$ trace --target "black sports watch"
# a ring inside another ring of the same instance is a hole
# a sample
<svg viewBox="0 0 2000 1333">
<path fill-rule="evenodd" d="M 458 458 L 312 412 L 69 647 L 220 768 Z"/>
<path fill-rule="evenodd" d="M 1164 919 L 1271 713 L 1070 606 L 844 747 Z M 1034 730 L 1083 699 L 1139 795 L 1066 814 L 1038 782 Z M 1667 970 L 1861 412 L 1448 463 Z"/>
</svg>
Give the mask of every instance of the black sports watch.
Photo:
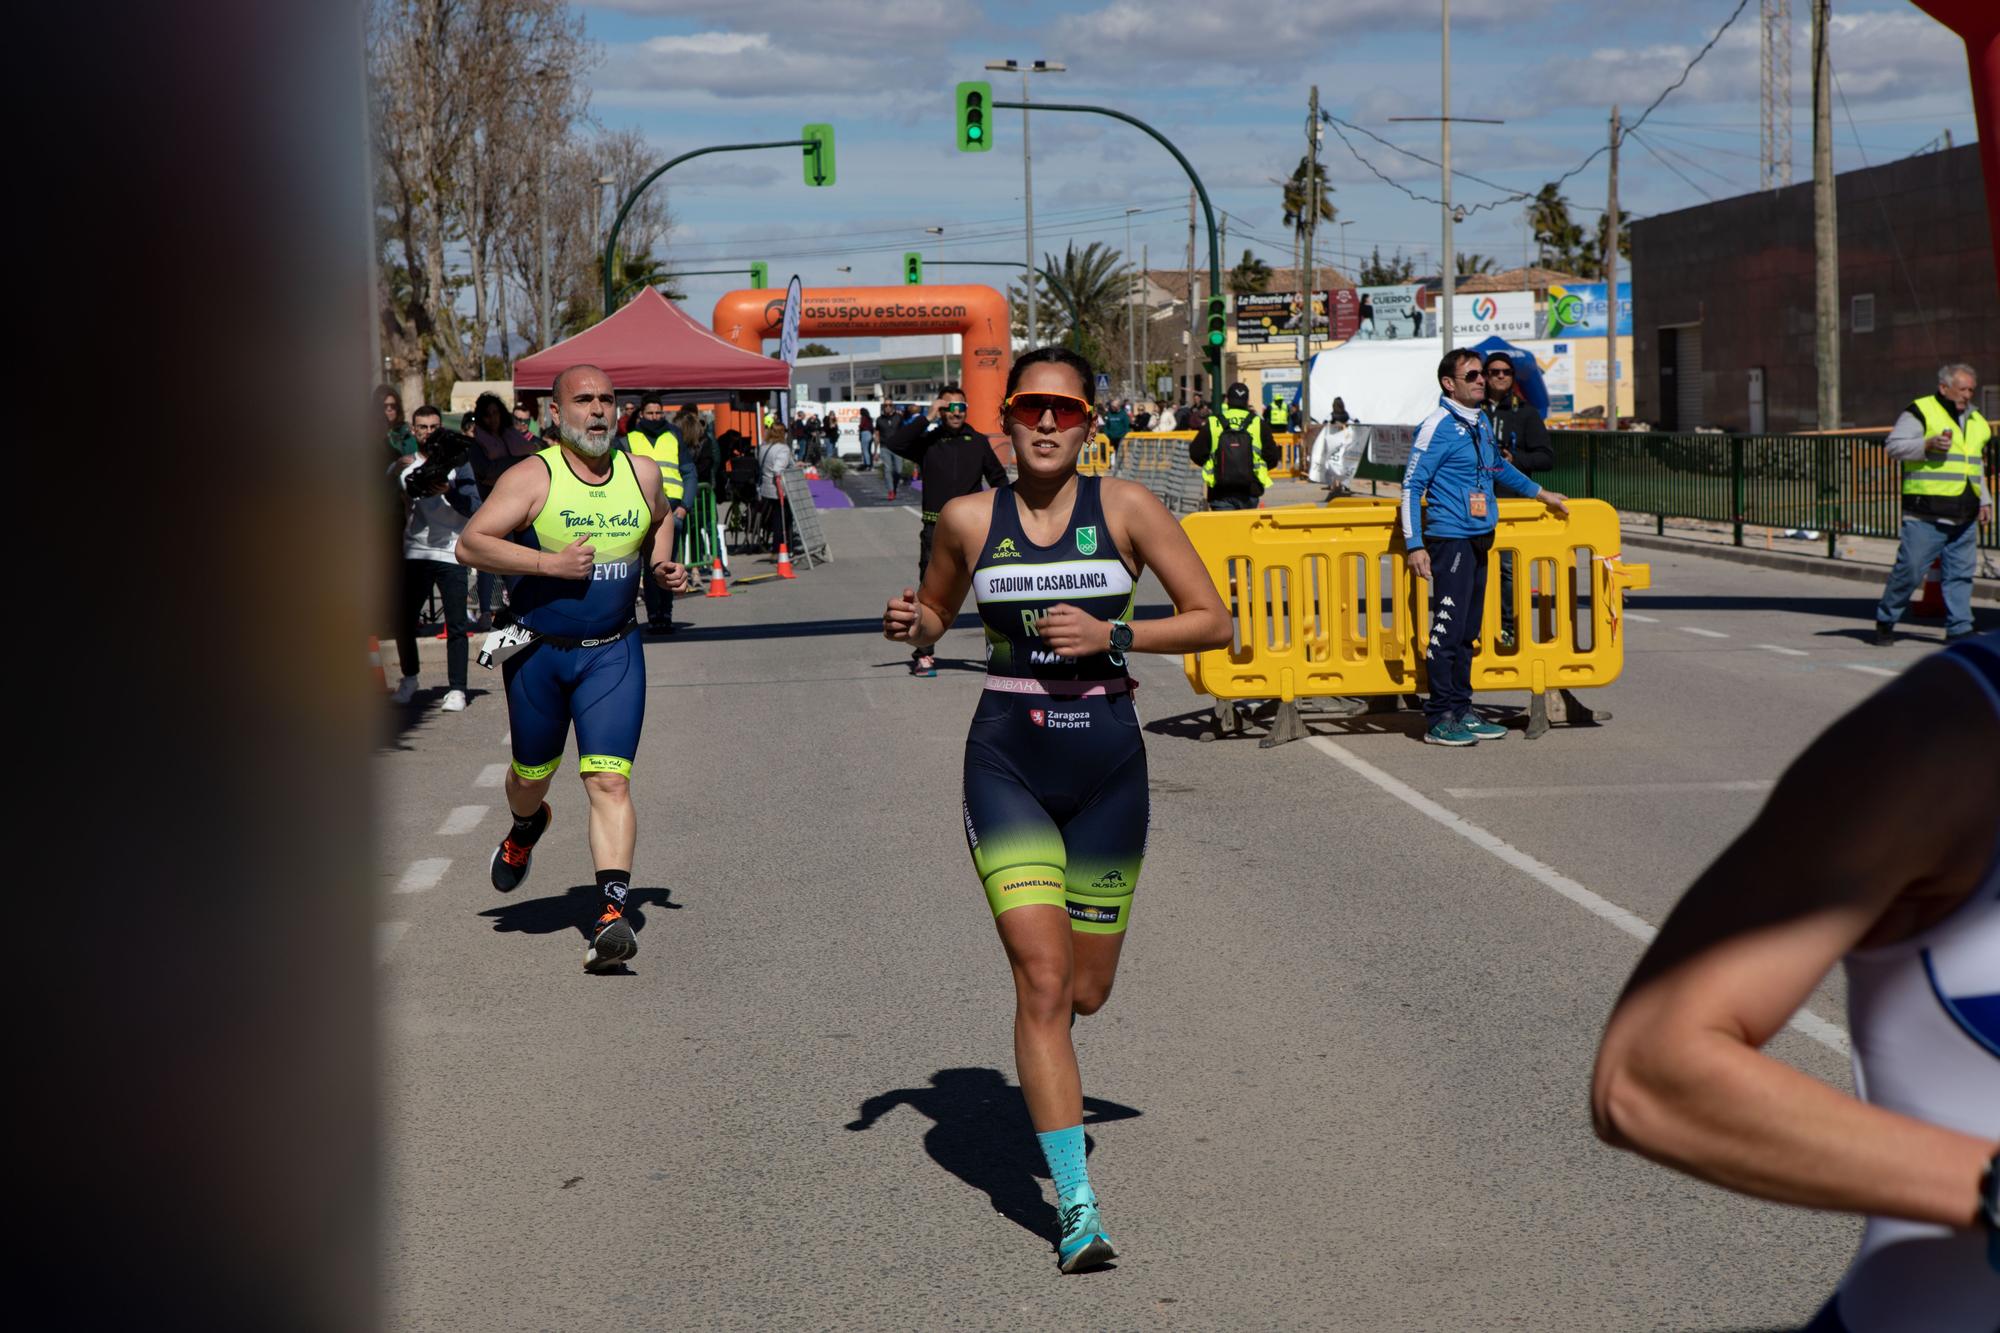
<svg viewBox="0 0 2000 1333">
<path fill-rule="evenodd" d="M 1133 642 L 1133 631 L 1127 622 L 1115 619 L 1110 621 L 1109 654 L 1116 665 L 1123 665 L 1125 654 L 1131 650 Z"/>
</svg>

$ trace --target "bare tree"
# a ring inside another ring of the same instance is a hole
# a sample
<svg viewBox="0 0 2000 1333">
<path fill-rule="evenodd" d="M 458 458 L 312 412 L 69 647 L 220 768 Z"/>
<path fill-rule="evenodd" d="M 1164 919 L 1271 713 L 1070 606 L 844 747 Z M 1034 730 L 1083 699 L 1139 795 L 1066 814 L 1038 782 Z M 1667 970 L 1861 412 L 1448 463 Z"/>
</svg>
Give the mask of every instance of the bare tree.
<svg viewBox="0 0 2000 1333">
<path fill-rule="evenodd" d="M 370 79 L 378 178 L 377 198 L 382 277 L 380 294 L 385 351 L 408 396 L 421 399 L 423 381 L 434 364 L 442 379 L 485 378 L 489 345 L 503 301 L 504 248 L 520 228 L 523 197 L 551 186 L 542 165 L 574 143 L 588 103 L 584 80 L 597 55 L 565 0 L 372 0 L 370 12 Z M 550 209 L 551 230 L 573 230 L 577 219 Z"/>
</svg>

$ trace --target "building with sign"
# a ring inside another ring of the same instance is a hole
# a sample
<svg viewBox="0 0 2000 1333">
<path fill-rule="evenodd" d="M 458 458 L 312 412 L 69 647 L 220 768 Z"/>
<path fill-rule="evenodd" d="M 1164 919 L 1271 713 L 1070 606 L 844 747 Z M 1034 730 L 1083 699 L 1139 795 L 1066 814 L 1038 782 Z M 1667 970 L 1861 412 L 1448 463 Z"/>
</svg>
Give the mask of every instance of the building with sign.
<svg viewBox="0 0 2000 1333">
<path fill-rule="evenodd" d="M 1749 433 L 1810 431 L 1818 426 L 1812 186 L 1808 183 L 1748 194 L 1633 222 L 1634 352 L 1638 415 L 1660 429 L 1716 428 Z M 1933 388 L 1940 364 L 1968 360 L 1980 371 L 1983 412 L 2000 413 L 2000 304 L 1977 145 L 1965 145 L 1835 176 L 1839 262 L 1841 424 L 1887 428 L 1904 405 Z"/>
<path fill-rule="evenodd" d="M 798 358 L 793 367 L 794 395 L 804 401 L 827 402 L 878 400 L 931 402 L 943 385 L 960 377 L 960 336 L 954 334 L 883 338 L 877 350 Z"/>
</svg>

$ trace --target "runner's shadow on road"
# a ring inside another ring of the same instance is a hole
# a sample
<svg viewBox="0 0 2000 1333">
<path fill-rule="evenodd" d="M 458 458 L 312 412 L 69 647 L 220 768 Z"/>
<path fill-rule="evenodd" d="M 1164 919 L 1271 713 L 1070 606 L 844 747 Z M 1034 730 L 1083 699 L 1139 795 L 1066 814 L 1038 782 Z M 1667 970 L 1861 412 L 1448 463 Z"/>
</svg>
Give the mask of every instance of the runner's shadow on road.
<svg viewBox="0 0 2000 1333">
<path fill-rule="evenodd" d="M 969 1186 L 988 1195 L 995 1211 L 1053 1246 L 1060 1238 L 1056 1209 L 1045 1200 L 1038 1180 L 1049 1178 L 1020 1089 L 992 1068 L 949 1068 L 932 1074 L 929 1086 L 893 1090 L 870 1097 L 861 1105 L 857 1119 L 844 1126 L 851 1131 L 868 1131 L 885 1114 L 905 1104 L 936 1122 L 924 1135 L 924 1147 L 935 1162 Z M 1083 1098 L 1084 1125 L 1134 1118 L 1143 1113 L 1134 1108 L 1088 1096 Z M 1095 1143 L 1086 1135 L 1086 1154 Z"/>
<path fill-rule="evenodd" d="M 1300 716 L 1311 734 L 1333 737 L 1359 735 L 1401 735 L 1420 742 L 1426 726 L 1422 713 L 1408 710 L 1343 716 L 1302 708 Z M 1153 720 L 1145 725 L 1146 732 L 1170 738 L 1209 741 L 1217 740 L 1215 717 L 1211 707 Z M 1243 729 L 1223 732 L 1220 739 L 1237 742 L 1261 740 L 1267 733 L 1275 711 L 1269 707 L 1242 710 Z"/>
<path fill-rule="evenodd" d="M 562 894 L 507 902 L 478 914 L 492 921 L 495 933 L 556 934 L 573 929 L 586 943 L 591 939 L 591 924 L 598 914 L 601 895 L 596 883 L 572 886 Z M 636 933 L 644 933 L 647 909 L 680 910 L 683 905 L 672 901 L 667 888 L 649 887 L 628 890 L 625 917 Z"/>
<path fill-rule="evenodd" d="M 987 664 L 982 660 L 959 658 L 935 657 L 936 665 L 940 672 L 957 672 L 987 674 Z M 910 658 L 906 656 L 889 661 L 872 664 L 875 669 L 884 670 L 895 668 L 907 672 L 910 664 Z"/>
</svg>

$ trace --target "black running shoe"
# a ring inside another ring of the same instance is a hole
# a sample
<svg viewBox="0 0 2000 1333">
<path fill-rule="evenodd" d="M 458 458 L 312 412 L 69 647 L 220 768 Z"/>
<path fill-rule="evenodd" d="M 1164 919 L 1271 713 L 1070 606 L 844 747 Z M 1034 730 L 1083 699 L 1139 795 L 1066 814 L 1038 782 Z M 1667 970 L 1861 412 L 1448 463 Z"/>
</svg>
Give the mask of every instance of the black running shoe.
<svg viewBox="0 0 2000 1333">
<path fill-rule="evenodd" d="M 497 891 L 510 892 L 521 884 L 529 873 L 533 846 L 545 832 L 552 820 L 552 809 L 545 801 L 536 813 L 532 836 L 524 842 L 518 841 L 510 831 L 493 854 L 490 865 L 491 883 Z"/>
<path fill-rule="evenodd" d="M 635 956 L 637 949 L 636 934 L 623 917 L 621 909 L 615 904 L 607 902 L 603 912 L 595 923 L 593 939 L 586 953 L 584 965 L 587 972 L 601 972 Z"/>
</svg>

